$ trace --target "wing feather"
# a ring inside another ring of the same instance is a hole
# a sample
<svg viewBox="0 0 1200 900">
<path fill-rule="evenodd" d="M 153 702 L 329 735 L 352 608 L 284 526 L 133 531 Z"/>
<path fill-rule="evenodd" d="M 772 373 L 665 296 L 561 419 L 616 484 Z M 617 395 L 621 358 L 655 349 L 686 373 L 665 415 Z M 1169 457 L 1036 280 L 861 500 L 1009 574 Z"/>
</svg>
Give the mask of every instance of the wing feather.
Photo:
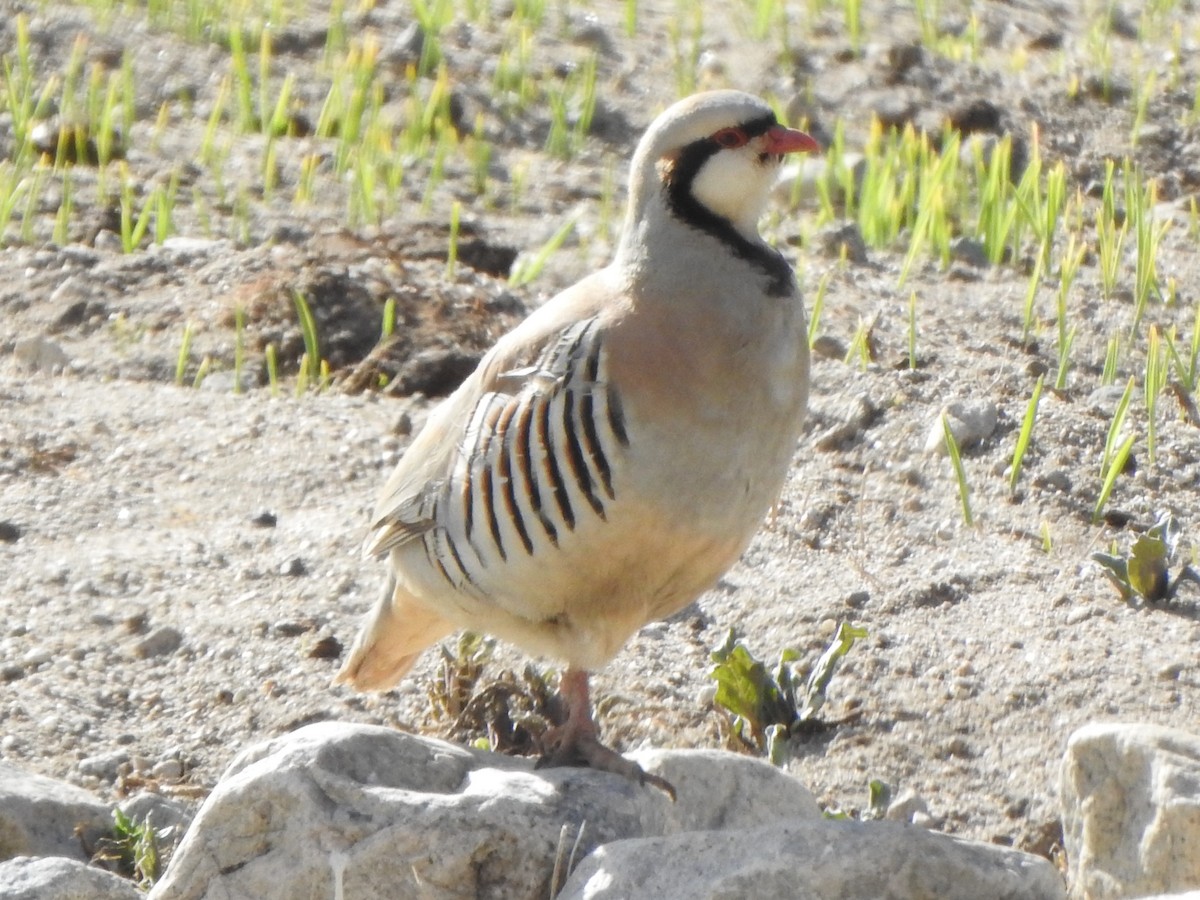
<svg viewBox="0 0 1200 900">
<path fill-rule="evenodd" d="M 510 419 L 516 407 L 533 394 L 552 395 L 561 389 L 571 346 L 579 340 L 582 332 L 622 309 L 622 304 L 612 302 L 612 293 L 601 272 L 580 283 L 547 303 L 496 344 L 466 381 L 431 413 L 429 420 L 410 445 L 382 489 L 363 551 L 367 557 L 383 557 L 395 548 L 420 538 L 440 523 L 439 497 L 456 496 L 458 484 L 444 492 L 445 483 L 470 468 L 462 465 L 479 452 L 491 423 Z"/>
</svg>

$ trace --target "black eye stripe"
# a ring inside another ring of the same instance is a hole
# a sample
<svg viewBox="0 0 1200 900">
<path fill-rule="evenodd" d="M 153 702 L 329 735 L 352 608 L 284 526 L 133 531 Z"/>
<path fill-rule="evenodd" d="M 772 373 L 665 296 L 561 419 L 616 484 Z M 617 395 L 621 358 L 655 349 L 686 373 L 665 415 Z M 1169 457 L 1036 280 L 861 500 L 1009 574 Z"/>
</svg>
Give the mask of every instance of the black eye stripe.
<svg viewBox="0 0 1200 900">
<path fill-rule="evenodd" d="M 723 148 L 731 148 L 742 146 L 750 140 L 765 133 L 778 123 L 773 113 L 768 113 L 763 116 L 735 127 L 723 128 L 701 142 Z M 735 135 L 738 140 L 731 140 Z"/>
<path fill-rule="evenodd" d="M 740 129 L 746 134 L 748 138 L 753 138 L 765 133 L 771 128 L 777 126 L 777 119 L 773 113 L 768 113 L 759 118 L 743 124 Z"/>
</svg>

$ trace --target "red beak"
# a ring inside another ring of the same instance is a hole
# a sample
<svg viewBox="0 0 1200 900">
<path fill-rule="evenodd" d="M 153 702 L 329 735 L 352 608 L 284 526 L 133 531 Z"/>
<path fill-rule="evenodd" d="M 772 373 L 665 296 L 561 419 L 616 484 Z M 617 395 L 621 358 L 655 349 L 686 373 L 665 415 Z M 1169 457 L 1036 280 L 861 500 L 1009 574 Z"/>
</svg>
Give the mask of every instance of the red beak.
<svg viewBox="0 0 1200 900">
<path fill-rule="evenodd" d="M 764 135 L 764 152 L 770 154 L 783 154 L 797 152 L 819 152 L 821 148 L 817 141 L 807 134 L 797 130 L 789 129 L 781 125 L 775 125 L 766 131 Z"/>
</svg>

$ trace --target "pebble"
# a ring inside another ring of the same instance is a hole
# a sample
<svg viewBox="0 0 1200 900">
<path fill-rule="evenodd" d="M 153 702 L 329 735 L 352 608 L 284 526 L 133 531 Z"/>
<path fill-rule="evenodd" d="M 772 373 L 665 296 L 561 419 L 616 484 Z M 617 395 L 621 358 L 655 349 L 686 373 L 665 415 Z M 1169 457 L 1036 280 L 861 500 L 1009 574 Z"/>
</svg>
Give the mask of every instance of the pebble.
<svg viewBox="0 0 1200 900">
<path fill-rule="evenodd" d="M 252 525 L 262 528 L 274 528 L 277 524 L 277 514 L 264 510 L 256 514 L 250 521 Z"/>
<path fill-rule="evenodd" d="M 13 355 L 19 367 L 28 372 L 38 372 L 51 373 L 65 371 L 70 366 L 70 359 L 58 344 L 40 335 L 17 340 L 13 346 Z"/>
<path fill-rule="evenodd" d="M 947 455 L 942 418 L 942 413 L 946 415 L 951 432 L 961 451 L 976 445 L 987 439 L 994 432 L 997 422 L 997 407 L 993 402 L 986 400 L 974 400 L 972 401 L 957 401 L 947 404 L 935 418 L 931 426 L 925 442 L 924 451 L 929 454 Z"/>
<path fill-rule="evenodd" d="M 888 805 L 884 818 L 891 821 L 895 821 L 912 823 L 916 814 L 922 814 L 928 817 L 928 808 L 925 800 L 910 789 L 904 791 Z"/>
<path fill-rule="evenodd" d="M 955 260 L 976 268 L 987 268 L 990 263 L 983 244 L 977 240 L 965 237 L 959 237 L 951 242 L 950 247 L 951 257 Z"/>
<path fill-rule="evenodd" d="M 107 782 L 114 782 L 120 773 L 121 767 L 129 762 L 130 754 L 124 750 L 116 750 L 85 758 L 78 763 L 78 769 L 82 774 L 96 777 Z"/>
<path fill-rule="evenodd" d="M 153 766 L 151 770 L 151 775 L 155 778 L 161 781 L 172 782 L 177 782 L 183 778 L 183 764 L 181 760 L 177 759 L 164 759 Z"/>
<path fill-rule="evenodd" d="M 1092 606 L 1080 606 L 1070 611 L 1065 618 L 1065 623 L 1070 626 L 1078 625 L 1095 615 Z"/>
<path fill-rule="evenodd" d="M 182 644 L 183 636 L 180 631 L 170 626 L 162 626 L 155 629 L 135 644 L 133 650 L 134 655 L 143 659 L 165 655 L 173 652 Z"/>
<path fill-rule="evenodd" d="M 280 568 L 280 574 L 287 577 L 298 577 L 307 574 L 307 569 L 302 559 L 296 557 L 283 563 Z"/>
</svg>

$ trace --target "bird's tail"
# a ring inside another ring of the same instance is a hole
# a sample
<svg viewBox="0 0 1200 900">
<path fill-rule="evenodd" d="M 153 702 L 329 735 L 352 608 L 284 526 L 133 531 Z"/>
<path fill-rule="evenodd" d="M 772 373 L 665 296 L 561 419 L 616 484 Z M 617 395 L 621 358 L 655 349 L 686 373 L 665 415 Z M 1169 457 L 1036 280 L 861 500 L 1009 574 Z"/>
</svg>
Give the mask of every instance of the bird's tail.
<svg viewBox="0 0 1200 900">
<path fill-rule="evenodd" d="M 344 664 L 335 677 L 334 684 L 347 684 L 361 691 L 384 691 L 395 685 L 412 667 L 423 650 L 456 629 L 453 625 L 419 602 L 397 584 L 395 577 L 390 575 L 384 592 L 364 623 Z"/>
</svg>

